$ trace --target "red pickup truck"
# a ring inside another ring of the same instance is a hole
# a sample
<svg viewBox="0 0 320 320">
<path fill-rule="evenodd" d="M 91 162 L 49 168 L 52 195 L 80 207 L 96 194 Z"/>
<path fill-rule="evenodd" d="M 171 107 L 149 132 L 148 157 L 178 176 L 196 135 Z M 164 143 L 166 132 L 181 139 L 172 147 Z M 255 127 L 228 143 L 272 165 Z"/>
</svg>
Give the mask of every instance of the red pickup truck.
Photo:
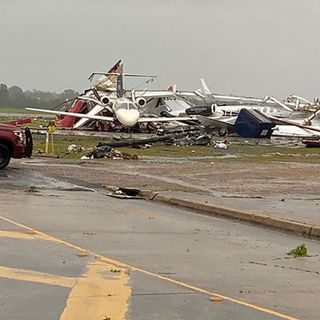
<svg viewBox="0 0 320 320">
<path fill-rule="evenodd" d="M 5 125 L 0 124 L 0 169 L 4 169 L 9 163 L 11 158 L 18 158 L 31 157 L 33 146 L 32 136 L 30 130 L 27 128 L 24 129 L 20 127 Z"/>
</svg>

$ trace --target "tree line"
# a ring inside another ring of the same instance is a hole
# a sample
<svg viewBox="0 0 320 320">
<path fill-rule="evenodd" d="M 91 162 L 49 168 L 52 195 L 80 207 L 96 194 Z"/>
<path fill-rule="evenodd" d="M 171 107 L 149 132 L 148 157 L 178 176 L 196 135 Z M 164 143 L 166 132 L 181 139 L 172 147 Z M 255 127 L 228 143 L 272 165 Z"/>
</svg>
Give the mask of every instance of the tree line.
<svg viewBox="0 0 320 320">
<path fill-rule="evenodd" d="M 46 92 L 35 89 L 31 91 L 24 91 L 19 86 L 14 86 L 8 87 L 6 84 L 2 83 L 0 85 L 0 107 L 20 107 L 20 108 L 28 106 L 29 107 L 40 107 L 53 108 L 58 105 L 70 99 L 77 97 L 80 94 L 74 90 L 70 89 L 65 90 L 61 93 L 51 92 Z"/>
</svg>

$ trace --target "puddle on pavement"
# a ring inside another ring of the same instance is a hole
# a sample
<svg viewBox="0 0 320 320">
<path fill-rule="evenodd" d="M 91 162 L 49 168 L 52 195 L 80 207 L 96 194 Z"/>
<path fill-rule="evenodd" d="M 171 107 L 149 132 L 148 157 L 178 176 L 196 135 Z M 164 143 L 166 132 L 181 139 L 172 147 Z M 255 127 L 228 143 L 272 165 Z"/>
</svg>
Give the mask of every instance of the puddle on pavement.
<svg viewBox="0 0 320 320">
<path fill-rule="evenodd" d="M 28 189 L 32 186 L 40 190 L 45 190 L 68 191 L 82 191 L 95 192 L 95 190 L 93 189 L 71 183 L 44 176 L 40 173 L 36 172 L 31 172 L 20 169 L 11 168 L 1 173 L 0 178 L 0 188 L 4 187 L 7 189 Z"/>
</svg>

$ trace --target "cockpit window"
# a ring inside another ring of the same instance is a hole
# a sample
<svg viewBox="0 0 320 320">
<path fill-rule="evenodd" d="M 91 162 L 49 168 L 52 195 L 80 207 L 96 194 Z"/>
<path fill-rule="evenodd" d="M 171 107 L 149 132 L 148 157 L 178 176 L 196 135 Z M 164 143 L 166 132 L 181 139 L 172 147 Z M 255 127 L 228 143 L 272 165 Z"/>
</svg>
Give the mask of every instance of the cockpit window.
<svg viewBox="0 0 320 320">
<path fill-rule="evenodd" d="M 116 107 L 116 109 L 121 110 L 130 110 L 137 109 L 137 108 L 133 103 L 129 102 L 125 102 L 120 104 Z"/>
</svg>

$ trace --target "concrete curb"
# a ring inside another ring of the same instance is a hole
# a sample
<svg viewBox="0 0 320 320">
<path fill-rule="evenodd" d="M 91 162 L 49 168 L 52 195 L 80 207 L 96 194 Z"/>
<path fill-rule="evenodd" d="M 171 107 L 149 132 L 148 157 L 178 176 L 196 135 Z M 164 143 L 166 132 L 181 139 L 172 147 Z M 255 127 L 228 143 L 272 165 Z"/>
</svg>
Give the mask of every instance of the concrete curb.
<svg viewBox="0 0 320 320">
<path fill-rule="evenodd" d="M 320 238 L 320 227 L 317 226 L 313 226 L 311 230 L 310 236 L 312 237 L 319 238 Z"/>
<path fill-rule="evenodd" d="M 208 215 L 215 215 L 252 223 L 294 233 L 297 234 L 314 238 L 320 238 L 320 226 L 317 226 L 295 221 L 269 216 L 265 214 L 254 213 L 246 211 L 242 211 L 225 207 L 219 206 L 197 201 L 175 197 L 168 196 L 160 193 L 149 190 L 141 190 L 136 188 L 139 192 L 140 196 L 147 200 L 178 206 L 202 212 Z M 112 186 L 103 186 L 108 189 L 114 191 L 118 189 L 118 187 Z"/>
<path fill-rule="evenodd" d="M 174 205 L 198 211 L 204 212 L 210 215 L 216 215 L 238 220 L 257 224 L 278 229 L 284 231 L 288 231 L 297 234 L 316 238 L 320 238 L 320 227 L 307 224 L 295 221 L 288 220 L 280 218 L 277 218 L 263 214 L 255 213 L 228 208 L 187 199 L 172 197 L 155 192 L 144 190 L 139 194 L 147 200 L 151 200 L 172 205 Z"/>
</svg>

